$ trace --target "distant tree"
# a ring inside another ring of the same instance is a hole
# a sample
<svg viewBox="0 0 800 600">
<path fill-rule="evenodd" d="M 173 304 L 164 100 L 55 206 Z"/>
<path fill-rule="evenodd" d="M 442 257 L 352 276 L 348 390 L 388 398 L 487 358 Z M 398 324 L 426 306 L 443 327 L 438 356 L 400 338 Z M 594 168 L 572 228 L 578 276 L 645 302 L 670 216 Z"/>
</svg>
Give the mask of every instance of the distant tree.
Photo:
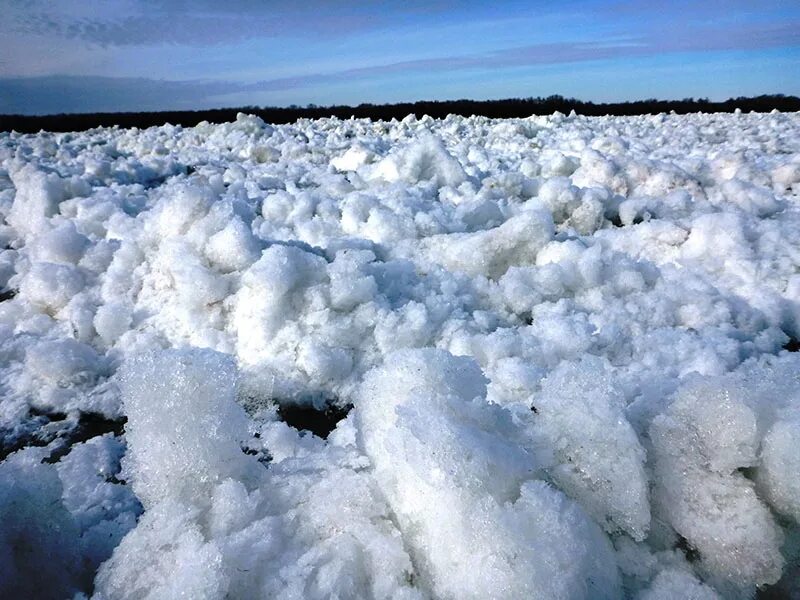
<svg viewBox="0 0 800 600">
<path fill-rule="evenodd" d="M 673 111 L 679 114 L 694 112 L 731 112 L 738 107 L 743 111 L 768 112 L 775 109 L 785 112 L 800 111 L 800 98 L 781 94 L 732 98 L 722 102 L 712 102 L 707 98 L 667 101 L 651 98 L 634 102 L 600 103 L 585 102 L 555 94 L 547 97 L 516 98 L 488 101 L 479 101 L 464 99 L 452 101 L 425 101 L 378 105 L 363 102 L 357 106 L 335 105 L 322 107 L 312 104 L 302 107 L 293 104 L 286 108 L 249 106 L 234 108 L 177 112 L 65 114 L 40 116 L 0 115 L 0 131 L 17 131 L 21 133 L 34 133 L 40 131 L 77 131 L 97 127 L 136 127 L 143 128 L 171 123 L 186 127 L 193 126 L 202 121 L 216 123 L 234 121 L 238 112 L 250 112 L 274 124 L 293 122 L 301 118 L 316 118 L 331 115 L 345 120 L 351 117 L 388 120 L 401 119 L 410 114 L 420 117 L 426 114 L 434 118 L 445 118 L 449 113 L 466 116 L 478 115 L 494 118 L 526 117 L 535 114 L 551 114 L 556 111 L 566 114 L 573 110 L 581 115 L 639 115 Z"/>
</svg>

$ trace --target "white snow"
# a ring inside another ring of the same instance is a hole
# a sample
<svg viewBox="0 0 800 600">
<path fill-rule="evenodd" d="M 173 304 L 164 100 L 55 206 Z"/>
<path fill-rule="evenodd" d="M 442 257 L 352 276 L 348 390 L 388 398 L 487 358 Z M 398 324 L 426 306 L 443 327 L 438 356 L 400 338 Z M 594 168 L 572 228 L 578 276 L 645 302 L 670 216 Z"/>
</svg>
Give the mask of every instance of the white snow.
<svg viewBox="0 0 800 600">
<path fill-rule="evenodd" d="M 0 136 L 0 597 L 94 598 L 436 598 L 752 598 L 762 590 L 777 597 L 800 593 L 800 355 L 795 353 L 800 333 L 800 114 L 587 117 L 559 115 L 510 120 L 456 117 L 380 122 L 328 119 L 272 127 L 246 114 L 229 124 Z M 326 439 L 297 429 L 317 427 L 307 415 L 336 426 Z"/>
</svg>

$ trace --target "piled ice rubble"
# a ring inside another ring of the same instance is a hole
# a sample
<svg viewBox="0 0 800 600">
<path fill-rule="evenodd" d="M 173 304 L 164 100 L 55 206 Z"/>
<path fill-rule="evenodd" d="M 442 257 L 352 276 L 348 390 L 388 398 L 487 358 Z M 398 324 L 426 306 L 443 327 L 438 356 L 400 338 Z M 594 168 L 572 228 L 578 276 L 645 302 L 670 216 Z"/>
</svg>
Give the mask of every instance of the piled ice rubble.
<svg viewBox="0 0 800 600">
<path fill-rule="evenodd" d="M 777 113 L 589 118 L 559 115 L 504 121 L 476 117 L 379 122 L 328 119 L 273 127 L 244 114 L 231 124 L 0 136 L 0 596 L 128 598 L 750 598 L 763 591 L 780 596 L 800 593 L 800 357 L 800 284 L 800 115 Z M 352 410 L 325 440 L 290 426 L 285 411 L 296 404 L 322 410 L 331 403 Z"/>
</svg>

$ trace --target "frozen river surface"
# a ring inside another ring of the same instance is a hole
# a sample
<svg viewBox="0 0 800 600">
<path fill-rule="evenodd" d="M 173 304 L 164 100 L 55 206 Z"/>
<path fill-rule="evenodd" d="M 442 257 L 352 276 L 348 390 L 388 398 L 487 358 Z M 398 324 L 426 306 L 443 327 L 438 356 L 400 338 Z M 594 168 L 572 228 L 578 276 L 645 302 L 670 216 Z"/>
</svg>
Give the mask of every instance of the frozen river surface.
<svg viewBox="0 0 800 600">
<path fill-rule="evenodd" d="M 800 359 L 800 205 L 800 114 L 738 114 L 591 118 L 559 115 L 516 120 L 454 117 L 386 122 L 322 120 L 273 127 L 245 114 L 230 124 L 0 136 L 0 598 L 196 599 L 749 598 L 764 590 L 781 597 L 800 593 Z"/>
</svg>

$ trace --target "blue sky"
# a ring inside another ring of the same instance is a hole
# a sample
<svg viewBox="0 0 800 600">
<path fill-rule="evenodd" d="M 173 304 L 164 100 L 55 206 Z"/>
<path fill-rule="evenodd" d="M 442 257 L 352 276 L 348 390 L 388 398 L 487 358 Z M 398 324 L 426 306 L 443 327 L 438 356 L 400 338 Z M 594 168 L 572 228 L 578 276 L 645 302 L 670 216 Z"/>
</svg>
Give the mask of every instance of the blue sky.
<svg viewBox="0 0 800 600">
<path fill-rule="evenodd" d="M 463 0 L 370 2 L 358 0 L 287 2 L 236 0 L 0 0 L 0 113 L 36 113 L 207 108 L 221 106 L 356 103 L 463 98 L 481 99 L 558 94 L 596 101 L 696 97 L 723 99 L 731 96 L 779 93 L 800 95 L 800 3 L 795 0 L 718 0 L 659 2 L 649 0 L 497 2 Z"/>
</svg>

